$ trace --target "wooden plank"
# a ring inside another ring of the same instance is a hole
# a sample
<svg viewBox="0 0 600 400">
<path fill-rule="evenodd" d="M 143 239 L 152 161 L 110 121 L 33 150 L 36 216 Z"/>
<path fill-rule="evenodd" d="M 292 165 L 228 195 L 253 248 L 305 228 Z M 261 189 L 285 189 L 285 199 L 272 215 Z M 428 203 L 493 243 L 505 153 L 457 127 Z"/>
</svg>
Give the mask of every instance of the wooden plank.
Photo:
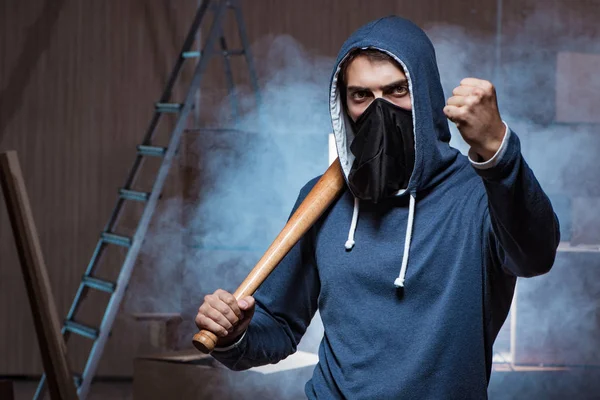
<svg viewBox="0 0 600 400">
<path fill-rule="evenodd" d="M 32 312 L 40 350 L 49 388 L 51 399 L 77 399 L 76 391 L 67 360 L 65 343 L 62 337 L 59 319 L 51 289 L 49 280 L 25 187 L 24 182 L 16 151 L 0 152 L 0 182 L 3 190 L 12 227 Z"/>
</svg>

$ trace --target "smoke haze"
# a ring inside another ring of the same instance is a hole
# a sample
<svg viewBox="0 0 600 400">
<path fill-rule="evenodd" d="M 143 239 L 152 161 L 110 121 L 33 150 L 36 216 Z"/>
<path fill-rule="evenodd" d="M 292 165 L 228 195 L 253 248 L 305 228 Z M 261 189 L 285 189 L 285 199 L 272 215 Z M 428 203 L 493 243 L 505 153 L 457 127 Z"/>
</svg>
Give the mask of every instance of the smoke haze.
<svg viewBox="0 0 600 400">
<path fill-rule="evenodd" d="M 263 38 L 255 47 L 269 50 L 263 58 L 256 57 L 261 78 L 262 114 L 246 114 L 233 128 L 245 131 L 203 135 L 187 151 L 194 153 L 198 171 L 197 200 L 171 198 L 163 205 L 143 248 L 144 263 L 130 291 L 127 307 L 132 310 L 180 312 L 192 319 L 204 295 L 220 287 L 233 292 L 284 225 L 300 189 L 310 179 L 324 172 L 327 166 L 327 135 L 331 130 L 328 109 L 328 86 L 334 58 L 311 55 L 291 36 Z M 495 81 L 502 117 L 521 140 L 524 157 L 553 202 L 561 223 L 562 240 L 571 240 L 573 215 L 578 212 L 600 223 L 598 208 L 587 206 L 582 211 L 572 208 L 579 198 L 600 198 L 600 187 L 595 160 L 600 143 L 596 125 L 555 123 L 555 110 L 562 94 L 556 93 L 557 69 L 556 52 L 569 50 L 587 53 L 600 53 L 600 43 L 594 36 L 558 37 L 549 34 L 547 21 L 553 17 L 538 9 L 530 13 L 523 26 L 504 28 L 502 40 L 512 47 L 502 55 L 502 65 L 494 68 L 496 38 L 492 35 L 474 34 L 456 26 L 439 25 L 425 27 L 436 47 L 442 82 L 447 98 L 463 77 L 472 76 Z M 597 336 L 599 322 L 598 303 L 598 270 L 600 256 L 574 257 L 562 253 L 552 272 L 546 277 L 519 281 L 524 294 L 518 299 L 524 310 L 520 315 L 518 331 L 523 343 L 542 343 L 573 348 L 572 354 L 589 354 L 586 363 L 600 365 Z M 318 319 L 303 340 L 301 349 L 316 352 L 323 330 Z M 466 154 L 468 147 L 452 124 L 452 146 Z M 582 232 L 579 236 L 582 242 L 600 243 L 600 237 Z M 600 77 L 597 73 L 586 84 L 600 92 Z M 578 335 L 577 342 L 559 342 L 557 336 Z M 588 99 L 576 99 L 581 104 L 599 101 L 597 95 Z M 544 49 L 538 54 L 530 54 L 536 46 Z M 590 19 L 582 14 L 581 19 L 588 24 Z M 230 102 L 224 101 L 224 116 Z M 569 285 L 560 284 L 569 275 Z M 563 351 L 563 360 L 573 362 Z M 561 360 L 554 352 L 549 359 Z M 194 333 L 192 325 L 186 335 Z"/>
</svg>

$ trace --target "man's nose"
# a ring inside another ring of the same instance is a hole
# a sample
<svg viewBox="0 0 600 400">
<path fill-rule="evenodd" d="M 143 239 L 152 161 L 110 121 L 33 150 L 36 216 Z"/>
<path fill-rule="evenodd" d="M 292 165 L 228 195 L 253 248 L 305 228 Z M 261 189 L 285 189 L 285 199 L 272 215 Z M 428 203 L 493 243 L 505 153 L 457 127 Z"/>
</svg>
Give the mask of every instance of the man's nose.
<svg viewBox="0 0 600 400">
<path fill-rule="evenodd" d="M 383 92 L 381 91 L 373 91 L 373 96 L 371 100 L 370 100 L 364 105 L 365 109 L 375 100 L 381 98 L 383 98 Z"/>
<path fill-rule="evenodd" d="M 381 91 L 375 91 L 374 93 L 373 91 L 374 97 L 375 99 L 382 98 L 383 96 L 383 92 Z"/>
</svg>

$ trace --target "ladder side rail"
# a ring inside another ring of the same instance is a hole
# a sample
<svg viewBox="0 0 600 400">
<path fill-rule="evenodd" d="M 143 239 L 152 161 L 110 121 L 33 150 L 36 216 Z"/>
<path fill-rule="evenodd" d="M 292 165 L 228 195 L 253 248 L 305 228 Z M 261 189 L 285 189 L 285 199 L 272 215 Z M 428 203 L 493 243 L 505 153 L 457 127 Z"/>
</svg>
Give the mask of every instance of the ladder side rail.
<svg viewBox="0 0 600 400">
<path fill-rule="evenodd" d="M 38 384 L 36 391 L 34 394 L 33 399 L 36 400 L 42 399 L 45 395 L 46 385 L 46 377 L 45 373 L 43 373 Z"/>
<path fill-rule="evenodd" d="M 197 11 L 180 52 L 177 60 L 171 72 L 166 86 L 160 98 L 159 103 L 165 103 L 169 101 L 172 90 L 179 75 L 185 59 L 183 53 L 190 50 L 195 40 L 196 34 L 205 16 L 211 2 L 211 0 L 203 0 Z M 125 188 L 131 188 L 136 179 L 143 161 L 144 156 L 138 154 L 123 186 Z M 112 231 L 117 223 L 125 200 L 120 197 L 105 227 L 105 231 Z M 150 124 L 143 139 L 142 144 L 150 144 L 162 113 L 163 112 L 155 111 Z M 88 271 L 92 271 L 94 266 L 92 262 L 88 267 Z M 102 249 L 99 249 L 98 256 L 102 254 Z M 95 256 L 92 260 L 96 259 Z"/>
<path fill-rule="evenodd" d="M 176 63 L 172 70 L 167 84 L 160 98 L 159 102 L 168 102 L 174 85 L 185 60 L 182 54 L 191 48 L 198 30 L 212 0 L 203 0 L 195 15 L 192 25 L 189 30 Z M 75 296 L 66 318 L 68 320 L 72 319 L 76 313 L 88 289 L 81 281 Z M 101 260 L 103 251 L 106 246 L 100 239 L 96 246 L 93 254 L 86 268 L 85 275 L 90 275 Z M 119 198 L 103 231 L 112 231 L 117 224 L 123 208 L 124 203 L 124 199 Z M 137 155 L 128 175 L 124 187 L 129 188 L 133 185 L 136 179 L 143 161 L 143 156 Z M 142 143 L 146 144 L 150 143 L 162 113 L 155 111 Z M 46 380 L 43 373 L 33 398 L 40 399 L 44 397 Z M 70 334 L 63 329 L 63 337 L 66 344 Z"/>
<path fill-rule="evenodd" d="M 182 55 L 191 49 L 195 40 L 196 34 L 207 11 L 212 0 L 203 0 L 194 18 L 192 25 L 189 30 L 184 41 L 176 63 L 171 73 L 164 91 L 158 102 L 163 103 L 168 102 L 171 94 L 172 89 L 178 76 L 185 59 Z"/>
<path fill-rule="evenodd" d="M 195 40 L 196 34 L 212 0 L 203 0 L 195 15 L 192 25 L 189 30 L 174 67 L 171 72 L 166 86 L 160 98 L 159 103 L 164 103 L 169 101 L 173 87 L 178 77 L 185 60 L 183 53 L 190 50 Z M 131 188 L 136 179 L 144 157 L 138 154 L 123 186 L 125 188 Z M 104 230 L 107 231 L 112 231 L 118 222 L 125 199 L 119 198 Z M 143 139 L 142 144 L 150 144 L 162 113 L 163 112 L 155 111 L 150 124 Z M 97 250 L 97 257 L 93 257 L 88 267 L 88 271 L 92 271 L 94 267 L 94 262 L 102 253 L 102 247 Z"/>
<path fill-rule="evenodd" d="M 187 34 L 175 65 L 172 70 L 167 84 L 160 98 L 159 103 L 164 103 L 169 101 L 173 87 L 178 77 L 185 60 L 183 53 L 190 50 L 195 40 L 196 34 L 205 16 L 211 2 L 211 0 L 203 0 L 196 13 L 192 25 Z M 144 157 L 138 154 L 123 186 L 125 188 L 131 188 L 136 179 Z M 112 231 L 117 223 L 125 200 L 120 197 L 105 227 L 105 231 Z M 163 112 L 155 111 L 150 124 L 143 139 L 142 144 L 150 144 L 162 113 Z M 87 269 L 91 272 L 94 267 L 91 262 Z M 98 256 L 102 254 L 102 249 L 99 249 Z"/>
<path fill-rule="evenodd" d="M 204 0 L 196 14 L 191 28 L 188 33 L 177 62 L 172 72 L 166 89 L 162 94 L 160 102 L 165 102 L 169 100 L 171 90 L 178 76 L 184 60 L 181 54 L 191 48 L 197 31 L 202 21 L 211 0 Z M 109 218 L 108 222 L 105 226 L 104 231 L 112 232 L 117 224 L 125 203 L 125 199 L 119 198 Z M 106 244 L 99 240 L 96 246 L 92 257 L 86 269 L 85 276 L 89 275 L 93 273 L 95 266 L 101 261 L 101 257 Z M 136 179 L 143 162 L 144 157 L 138 154 L 123 186 L 123 188 L 130 188 L 134 183 Z M 162 113 L 155 112 L 144 142 L 151 141 L 152 135 Z M 66 319 L 71 319 L 77 311 L 77 301 L 74 301 Z M 79 300 L 80 297 L 84 297 L 86 289 L 80 287 L 75 298 Z"/>
<path fill-rule="evenodd" d="M 238 27 L 238 31 L 241 43 L 244 50 L 244 54 L 249 71 L 251 86 L 255 94 L 257 108 L 260 107 L 261 99 L 259 89 L 257 74 L 254 66 L 254 62 L 248 39 L 244 20 L 242 14 L 241 7 L 238 0 L 230 0 L 232 4 Z"/>
<path fill-rule="evenodd" d="M 236 99 L 235 86 L 232 69 L 231 67 L 230 56 L 228 52 L 228 48 L 226 40 L 224 36 L 224 32 L 221 32 L 221 36 L 219 41 L 224 63 L 225 74 L 228 92 L 229 99 L 232 109 L 232 116 L 237 123 L 239 116 L 238 103 Z"/>
<path fill-rule="evenodd" d="M 176 153 L 182 134 L 186 127 L 187 117 L 191 110 L 195 94 L 200 84 L 201 78 L 206 69 L 214 48 L 214 44 L 220 32 L 226 4 L 223 0 L 218 6 L 201 59 L 197 66 L 182 109 L 172 135 L 156 180 L 133 239 L 132 245 L 128 252 L 117 281 L 116 289 L 109 301 L 106 312 L 100 326 L 98 339 L 94 342 L 83 373 L 82 382 L 78 392 L 80 399 L 85 399 L 89 391 L 91 381 L 94 375 L 122 299 L 142 243 L 169 171 L 170 164 Z"/>
</svg>

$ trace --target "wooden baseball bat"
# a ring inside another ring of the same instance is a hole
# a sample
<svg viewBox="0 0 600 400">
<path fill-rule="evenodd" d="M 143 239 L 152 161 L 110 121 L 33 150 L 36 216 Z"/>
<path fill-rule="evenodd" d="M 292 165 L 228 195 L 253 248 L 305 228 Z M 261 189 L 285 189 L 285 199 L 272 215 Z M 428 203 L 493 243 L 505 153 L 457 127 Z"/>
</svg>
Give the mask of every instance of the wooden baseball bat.
<svg viewBox="0 0 600 400">
<path fill-rule="evenodd" d="M 339 160 L 337 158 L 322 176 L 297 209 L 263 256 L 235 292 L 234 296 L 237 300 L 253 294 L 291 249 L 314 224 L 340 194 L 345 186 L 345 182 Z M 212 352 L 217 342 L 217 336 L 209 331 L 203 330 L 193 336 L 193 344 L 197 349 L 206 354 Z"/>
</svg>

